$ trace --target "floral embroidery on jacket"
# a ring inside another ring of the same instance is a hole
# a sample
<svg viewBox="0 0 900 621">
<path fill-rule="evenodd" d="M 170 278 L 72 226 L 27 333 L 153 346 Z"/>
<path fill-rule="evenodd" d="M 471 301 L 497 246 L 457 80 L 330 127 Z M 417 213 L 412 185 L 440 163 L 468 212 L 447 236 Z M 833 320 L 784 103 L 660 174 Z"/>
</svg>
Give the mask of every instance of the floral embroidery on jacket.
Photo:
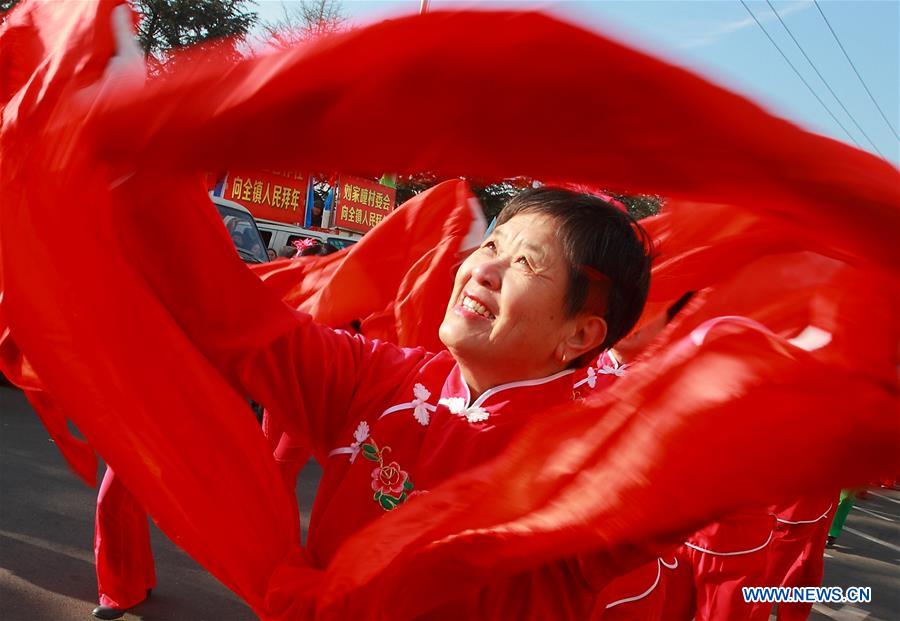
<svg viewBox="0 0 900 621">
<path fill-rule="evenodd" d="M 599 370 L 600 373 L 606 375 L 613 375 L 617 377 L 622 377 L 627 366 L 628 365 L 613 366 L 608 364 L 604 364 Z"/>
<path fill-rule="evenodd" d="M 351 451 L 349 460 L 351 464 L 360 452 L 362 443 L 368 438 L 370 431 L 369 424 L 365 421 L 361 421 L 358 426 L 353 435 L 354 439 L 350 446 Z"/>
<path fill-rule="evenodd" d="M 385 457 L 392 450 L 387 446 L 379 448 L 374 439 L 370 438 L 360 447 L 364 459 L 379 463 L 377 467 L 371 473 L 372 480 L 371 485 L 374 492 L 373 499 L 386 511 L 392 510 L 407 500 L 414 487 L 407 472 L 401 469 L 396 460 L 386 463 Z"/>
<path fill-rule="evenodd" d="M 414 385 L 414 400 L 411 402 L 414 407 L 414 417 L 417 422 L 424 426 L 428 425 L 430 421 L 430 414 L 426 406 L 426 401 L 432 395 L 420 382 Z"/>
</svg>

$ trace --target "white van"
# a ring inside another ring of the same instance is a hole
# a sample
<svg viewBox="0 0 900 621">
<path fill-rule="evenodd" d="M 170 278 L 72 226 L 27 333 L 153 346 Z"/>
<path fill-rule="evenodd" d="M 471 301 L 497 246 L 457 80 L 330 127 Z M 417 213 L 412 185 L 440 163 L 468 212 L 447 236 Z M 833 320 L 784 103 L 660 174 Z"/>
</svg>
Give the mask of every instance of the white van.
<svg viewBox="0 0 900 621">
<path fill-rule="evenodd" d="M 265 245 L 277 253 L 286 246 L 292 245 L 294 241 L 306 239 L 313 239 L 323 243 L 328 243 L 340 249 L 345 248 L 359 241 L 361 235 L 348 234 L 317 230 L 312 230 L 280 222 L 262 219 L 256 219 L 256 223 Z"/>
</svg>

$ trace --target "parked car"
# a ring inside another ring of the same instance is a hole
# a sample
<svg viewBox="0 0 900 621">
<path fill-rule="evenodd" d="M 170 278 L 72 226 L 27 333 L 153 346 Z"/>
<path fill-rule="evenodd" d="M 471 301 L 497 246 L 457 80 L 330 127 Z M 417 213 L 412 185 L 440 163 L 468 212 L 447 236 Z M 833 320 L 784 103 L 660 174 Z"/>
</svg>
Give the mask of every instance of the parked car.
<svg viewBox="0 0 900 621">
<path fill-rule="evenodd" d="M 246 263 L 267 263 L 269 259 L 266 249 L 266 244 L 254 219 L 249 211 L 241 205 L 232 201 L 217 197 L 210 197 L 216 206 L 242 260 Z"/>
<path fill-rule="evenodd" d="M 323 243 L 328 243 L 340 249 L 345 248 L 357 242 L 360 238 L 351 235 L 334 233 L 328 231 L 312 230 L 284 223 L 257 218 L 256 222 L 266 246 L 277 252 L 286 246 L 292 245 L 294 241 L 306 239 L 313 239 Z"/>
</svg>

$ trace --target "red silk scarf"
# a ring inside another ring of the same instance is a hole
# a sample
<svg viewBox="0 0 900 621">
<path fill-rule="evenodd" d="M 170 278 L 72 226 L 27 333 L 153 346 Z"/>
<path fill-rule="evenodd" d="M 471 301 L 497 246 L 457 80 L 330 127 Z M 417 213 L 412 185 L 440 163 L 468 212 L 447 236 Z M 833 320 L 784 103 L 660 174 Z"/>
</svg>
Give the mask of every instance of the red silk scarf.
<svg viewBox="0 0 900 621">
<path fill-rule="evenodd" d="M 670 229 L 699 245 L 670 244 L 673 279 L 652 300 L 661 302 L 689 289 L 711 289 L 703 304 L 713 304 L 728 275 L 716 261 L 737 241 L 741 250 L 728 269 L 750 269 L 763 255 L 793 247 L 802 222 L 803 248 L 850 263 L 864 300 L 882 300 L 896 290 L 899 172 L 874 156 L 800 129 L 695 75 L 571 25 L 535 13 L 456 13 L 392 20 L 303 48 L 227 66 L 197 59 L 167 78 L 139 87 L 125 74 L 105 73 L 117 48 L 111 27 L 114 0 L 67 4 L 24 0 L 0 31 L 0 254 L 3 271 L 3 314 L 16 341 L 54 401 L 122 478 L 167 534 L 266 618 L 411 618 L 493 580 L 587 549 L 609 554 L 670 537 L 746 504 L 766 504 L 823 486 L 847 485 L 897 470 L 896 376 L 879 355 L 858 368 L 792 345 L 776 330 L 733 319 L 698 325 L 608 392 L 540 419 L 493 461 L 370 525 L 345 543 L 328 569 L 307 567 L 272 456 L 234 387 L 232 361 L 255 344 L 269 341 L 293 322 L 292 311 L 238 260 L 205 194 L 203 172 L 235 166 L 334 169 L 364 173 L 421 171 L 494 178 L 522 174 L 729 205 L 713 217 L 700 208 L 682 210 Z M 866 309 L 824 294 L 836 334 Z M 849 351 L 884 337 L 875 323 L 857 334 L 837 334 Z M 799 300 L 788 298 L 767 316 L 796 330 Z M 772 237 L 728 236 L 743 226 L 763 227 Z M 765 314 L 749 292 L 736 312 Z M 379 142 L 382 128 L 395 121 L 409 128 Z M 818 292 L 845 280 L 810 281 Z M 283 427 L 302 435 L 294 422 L 282 416 Z M 691 263 L 690 258 L 707 249 L 709 260 Z M 657 92 L 678 94 L 658 106 Z M 320 148 L 298 151 L 300 140 Z"/>
</svg>

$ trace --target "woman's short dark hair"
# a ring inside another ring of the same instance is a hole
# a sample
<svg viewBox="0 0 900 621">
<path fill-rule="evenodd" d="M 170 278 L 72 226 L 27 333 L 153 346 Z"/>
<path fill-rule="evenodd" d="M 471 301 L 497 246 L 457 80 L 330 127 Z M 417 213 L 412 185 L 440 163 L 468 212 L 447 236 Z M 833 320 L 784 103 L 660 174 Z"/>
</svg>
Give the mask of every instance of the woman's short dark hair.
<svg viewBox="0 0 900 621">
<path fill-rule="evenodd" d="M 553 218 L 558 225 L 558 235 L 569 266 L 569 282 L 564 311 L 570 318 L 583 311 L 587 305 L 598 305 L 607 324 L 607 335 L 599 349 L 607 349 L 629 333 L 639 319 L 645 304 L 649 288 L 651 261 L 651 244 L 648 234 L 627 212 L 611 205 L 599 197 L 554 187 L 543 187 L 524 191 L 512 198 L 498 215 L 497 225 L 503 224 L 518 214 L 527 213 L 541 214 Z M 591 295 L 592 289 L 607 292 L 604 300 Z"/>
</svg>

